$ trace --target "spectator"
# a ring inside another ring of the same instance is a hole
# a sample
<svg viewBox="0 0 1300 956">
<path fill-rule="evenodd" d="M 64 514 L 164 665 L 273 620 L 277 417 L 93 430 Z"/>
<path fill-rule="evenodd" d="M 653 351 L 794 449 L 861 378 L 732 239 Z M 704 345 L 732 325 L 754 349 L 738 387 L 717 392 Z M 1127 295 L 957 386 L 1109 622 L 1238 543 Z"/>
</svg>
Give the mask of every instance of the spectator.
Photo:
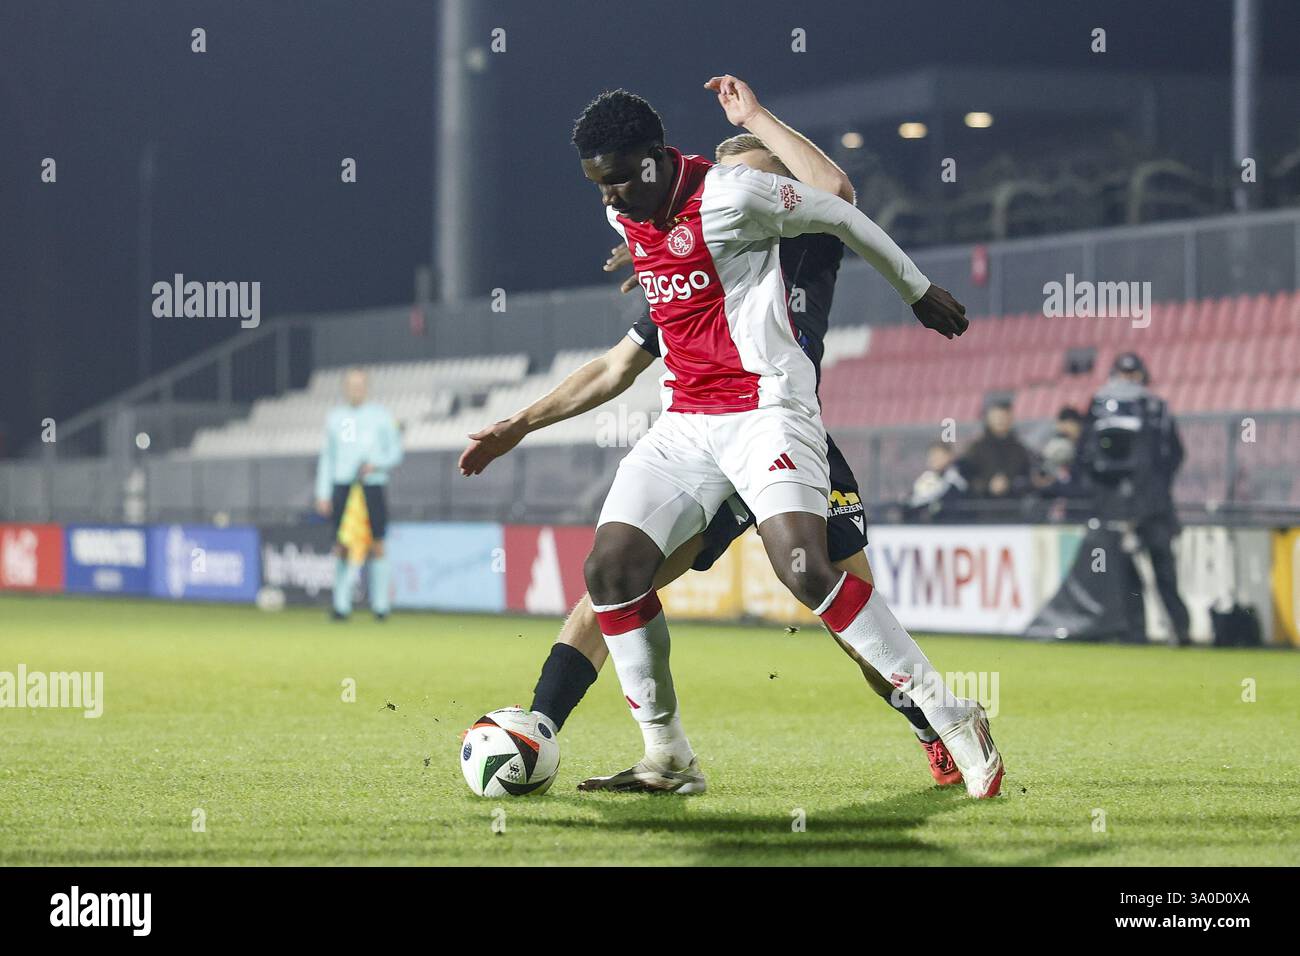
<svg viewBox="0 0 1300 956">
<path fill-rule="evenodd" d="M 968 486 L 955 461 L 955 453 L 950 443 L 936 442 L 927 448 L 926 469 L 915 480 L 911 495 L 907 502 L 909 516 L 915 519 L 932 519 L 936 517 L 946 502 L 950 502 L 964 494 Z"/>
<path fill-rule="evenodd" d="M 972 494 L 981 497 L 1003 498 L 1021 494 L 1031 487 L 1034 468 L 1034 457 L 1014 432 L 1011 404 L 1004 401 L 991 405 L 985 412 L 985 432 L 969 446 L 963 458 L 963 472 L 969 481 Z"/>
<path fill-rule="evenodd" d="M 1055 430 L 1042 449 L 1042 468 L 1035 477 L 1035 484 L 1047 496 L 1067 496 L 1077 480 L 1075 464 L 1078 452 L 1078 443 L 1083 431 L 1084 420 L 1082 415 L 1071 406 L 1063 406 L 1058 413 Z"/>
</svg>

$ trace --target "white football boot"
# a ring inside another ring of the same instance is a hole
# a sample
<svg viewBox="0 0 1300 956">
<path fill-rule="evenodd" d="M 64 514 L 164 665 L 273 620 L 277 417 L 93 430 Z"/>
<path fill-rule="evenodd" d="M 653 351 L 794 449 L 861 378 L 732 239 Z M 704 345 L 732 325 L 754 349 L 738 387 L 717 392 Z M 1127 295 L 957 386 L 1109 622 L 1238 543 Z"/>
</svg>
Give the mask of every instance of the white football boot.
<svg viewBox="0 0 1300 956">
<path fill-rule="evenodd" d="M 1004 771 L 1003 761 L 991 736 L 988 719 L 982 706 L 976 701 L 966 699 L 960 702 L 968 711 L 965 716 L 943 728 L 934 727 L 960 770 L 969 795 L 978 799 L 993 797 L 999 793 Z"/>
<path fill-rule="evenodd" d="M 669 770 L 646 757 L 630 768 L 611 776 L 590 778 L 577 785 L 580 791 L 609 790 L 619 792 L 652 793 L 674 793 L 684 795 L 702 794 L 707 790 L 707 782 L 699 766 L 698 759 L 693 756 L 687 767 L 681 770 Z"/>
</svg>

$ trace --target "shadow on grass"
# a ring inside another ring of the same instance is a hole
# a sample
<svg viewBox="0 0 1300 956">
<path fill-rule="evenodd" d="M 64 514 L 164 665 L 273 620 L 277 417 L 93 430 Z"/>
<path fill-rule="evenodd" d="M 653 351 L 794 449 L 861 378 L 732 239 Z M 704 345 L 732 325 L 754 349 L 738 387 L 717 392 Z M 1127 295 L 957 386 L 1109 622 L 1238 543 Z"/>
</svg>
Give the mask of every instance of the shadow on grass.
<svg viewBox="0 0 1300 956">
<path fill-rule="evenodd" d="M 806 808 L 805 829 L 794 830 L 797 806 L 786 816 L 710 810 L 706 799 L 642 795 L 603 795 L 587 804 L 599 812 L 599 819 L 548 820 L 548 825 L 564 828 L 590 828 L 604 833 L 623 831 L 627 839 L 626 864 L 636 865 L 636 835 L 665 834 L 682 837 L 680 865 L 920 865 L 965 866 L 1000 865 L 1047 866 L 1106 851 L 1106 844 L 1091 840 L 1020 839 L 1012 846 L 990 857 L 959 845 L 968 830 L 972 814 L 988 815 L 988 826 L 996 831 L 1006 825 L 998 811 L 1000 801 L 973 802 L 957 787 L 903 792 L 889 798 L 826 809 Z M 946 842 L 944 824 L 937 818 L 951 814 L 957 817 Z"/>
</svg>

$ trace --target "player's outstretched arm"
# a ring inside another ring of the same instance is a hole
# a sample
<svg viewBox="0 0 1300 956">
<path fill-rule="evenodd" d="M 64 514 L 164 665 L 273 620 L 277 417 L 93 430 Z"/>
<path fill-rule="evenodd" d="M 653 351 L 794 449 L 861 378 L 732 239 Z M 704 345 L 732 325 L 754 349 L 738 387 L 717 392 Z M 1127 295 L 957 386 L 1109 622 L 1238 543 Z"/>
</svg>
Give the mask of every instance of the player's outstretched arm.
<svg viewBox="0 0 1300 956">
<path fill-rule="evenodd" d="M 853 205 L 830 193 L 778 176 L 746 169 L 730 173 L 719 199 L 720 226 L 725 229 L 728 214 L 739 236 L 775 235 L 788 238 L 813 232 L 835 235 L 890 282 L 922 324 L 950 338 L 963 334 L 968 325 L 964 307 L 944 289 L 933 285 L 908 256 L 878 225 Z"/>
<path fill-rule="evenodd" d="M 625 338 L 603 355 L 574 371 L 549 393 L 510 417 L 468 436 L 471 442 L 459 459 L 459 471 L 465 476 L 480 474 L 496 458 L 509 452 L 529 433 L 578 415 L 602 404 L 625 391 L 642 371 L 652 363 L 653 357 L 630 339 Z"/>
<path fill-rule="evenodd" d="M 729 74 L 711 78 L 704 87 L 717 93 L 719 103 L 731 123 L 759 137 L 771 152 L 778 157 L 799 181 L 835 195 L 851 203 L 856 201 L 855 191 L 847 174 L 811 140 L 779 119 L 761 104 L 751 87 L 741 79 Z"/>
<path fill-rule="evenodd" d="M 810 226 L 820 224 L 825 228 L 802 230 L 828 232 L 839 238 L 886 278 L 910 306 L 921 324 L 951 339 L 964 333 L 969 325 L 964 307 L 946 290 L 932 283 L 897 244 L 873 221 L 853 205 L 819 190 L 804 188 L 804 202 L 796 202 L 795 208 L 805 204 Z"/>
</svg>

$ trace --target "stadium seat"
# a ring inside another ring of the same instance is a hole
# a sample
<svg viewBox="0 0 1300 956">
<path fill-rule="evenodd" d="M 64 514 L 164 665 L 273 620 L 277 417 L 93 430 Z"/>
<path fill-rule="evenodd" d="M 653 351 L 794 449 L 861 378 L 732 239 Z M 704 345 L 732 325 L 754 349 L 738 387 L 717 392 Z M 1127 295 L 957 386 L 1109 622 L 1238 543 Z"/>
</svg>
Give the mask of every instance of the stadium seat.
<svg viewBox="0 0 1300 956">
<path fill-rule="evenodd" d="M 1300 408 L 1300 293 L 1287 292 L 1152 303 L 1149 327 L 1137 328 L 1126 318 L 1048 318 L 1036 312 L 972 318 L 972 334 L 950 342 L 910 322 L 881 327 L 847 326 L 832 329 L 827 336 L 820 396 L 825 422 L 832 428 L 934 423 L 950 416 L 966 422 L 977 420 L 989 395 L 1012 393 L 1018 420 L 1051 420 L 1063 404 L 1083 409 L 1121 351 L 1136 351 L 1148 363 L 1155 388 L 1178 414 L 1217 410 L 1243 412 Z M 408 449 L 459 448 L 467 430 L 506 415 L 551 388 L 572 369 L 602 353 L 600 349 L 558 352 L 539 373 L 528 374 L 529 358 L 522 353 L 369 365 L 372 397 L 389 407 L 403 428 Z M 325 414 L 337 403 L 345 368 L 317 369 L 305 389 L 254 402 L 246 419 L 197 431 L 188 452 L 197 458 L 315 454 Z M 588 443 L 601 420 L 597 410 L 529 438 L 541 444 Z M 619 401 L 624 414 L 650 414 L 660 406 L 657 372 L 644 374 Z M 1065 375 L 1066 352 L 1078 348 L 1094 348 L 1094 363 L 1090 373 Z"/>
</svg>

